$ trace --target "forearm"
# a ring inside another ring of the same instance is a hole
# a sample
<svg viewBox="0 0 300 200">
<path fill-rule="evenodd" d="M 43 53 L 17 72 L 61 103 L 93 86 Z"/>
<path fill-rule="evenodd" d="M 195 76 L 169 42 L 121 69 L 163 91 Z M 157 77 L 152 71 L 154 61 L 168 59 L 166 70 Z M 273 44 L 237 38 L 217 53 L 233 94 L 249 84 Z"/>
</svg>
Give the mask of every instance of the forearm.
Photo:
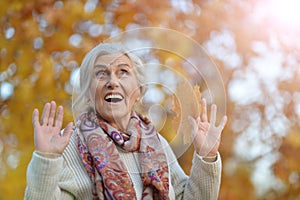
<svg viewBox="0 0 300 200">
<path fill-rule="evenodd" d="M 184 199 L 205 199 L 214 200 L 218 199 L 219 189 L 220 189 L 221 175 L 221 167 L 222 169 L 220 155 L 218 154 L 217 160 L 214 162 L 207 162 L 203 161 L 195 152 L 193 159 L 193 164 L 191 170 L 190 177 L 187 179 L 185 187 L 181 198 Z"/>
<path fill-rule="evenodd" d="M 60 156 L 54 156 L 50 158 L 41 155 L 34 151 L 32 159 L 27 169 L 27 185 L 24 199 L 31 199 L 29 200 L 36 199 L 73 199 L 70 195 L 66 193 L 62 193 L 62 192 L 59 186 L 60 175 L 63 170 L 63 158 Z"/>
</svg>

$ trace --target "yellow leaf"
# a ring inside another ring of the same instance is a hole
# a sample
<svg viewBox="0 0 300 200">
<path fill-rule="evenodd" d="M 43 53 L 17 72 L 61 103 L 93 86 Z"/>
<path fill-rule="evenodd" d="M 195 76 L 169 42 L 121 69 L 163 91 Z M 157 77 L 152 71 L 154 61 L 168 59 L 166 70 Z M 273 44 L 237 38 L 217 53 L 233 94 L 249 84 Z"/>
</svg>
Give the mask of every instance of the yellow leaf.
<svg viewBox="0 0 300 200">
<path fill-rule="evenodd" d="M 201 95 L 200 88 L 198 84 L 196 84 L 195 86 L 194 84 L 193 90 L 197 100 L 199 101 L 201 99 Z"/>
<path fill-rule="evenodd" d="M 198 97 L 202 95 L 201 94 L 199 90 L 199 86 L 194 86 L 194 89 L 191 85 L 186 79 L 182 79 L 178 85 L 176 93 L 176 96 L 178 100 L 180 108 L 176 108 L 177 113 L 179 110 L 181 115 L 179 129 L 177 133 L 183 135 L 183 140 L 185 145 L 186 144 L 191 143 L 191 135 L 192 131 L 190 122 L 188 118 L 190 116 L 196 119 L 199 115 L 199 103 L 198 105 L 199 100 Z M 197 90 L 196 92 L 194 91 Z"/>
</svg>

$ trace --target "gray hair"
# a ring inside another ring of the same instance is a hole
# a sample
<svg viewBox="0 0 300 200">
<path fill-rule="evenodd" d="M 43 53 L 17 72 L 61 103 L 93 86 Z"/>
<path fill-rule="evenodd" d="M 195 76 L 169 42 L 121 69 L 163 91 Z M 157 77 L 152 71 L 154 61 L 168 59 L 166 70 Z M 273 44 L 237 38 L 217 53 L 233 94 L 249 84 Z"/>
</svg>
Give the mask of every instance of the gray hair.
<svg viewBox="0 0 300 200">
<path fill-rule="evenodd" d="M 88 52 L 84 58 L 80 67 L 80 71 L 78 79 L 79 83 L 76 88 L 74 85 L 72 108 L 73 112 L 81 112 L 87 107 L 88 97 L 87 93 L 88 93 L 92 78 L 92 73 L 94 65 L 96 59 L 100 56 L 106 55 L 114 53 L 122 53 L 127 56 L 133 62 L 134 66 L 133 68 L 139 84 L 140 88 L 141 94 L 144 94 L 145 90 L 145 86 L 144 81 L 145 83 L 144 65 L 141 59 L 133 53 L 125 48 L 123 45 L 115 43 L 101 43 Z"/>
</svg>

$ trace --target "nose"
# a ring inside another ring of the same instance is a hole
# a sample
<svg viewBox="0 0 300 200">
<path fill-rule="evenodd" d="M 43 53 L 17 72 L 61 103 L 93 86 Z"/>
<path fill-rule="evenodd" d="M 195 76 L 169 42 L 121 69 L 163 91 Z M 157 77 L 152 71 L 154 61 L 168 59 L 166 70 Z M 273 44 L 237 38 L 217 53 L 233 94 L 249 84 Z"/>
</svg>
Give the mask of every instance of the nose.
<svg viewBox="0 0 300 200">
<path fill-rule="evenodd" d="M 118 78 L 113 74 L 111 74 L 108 80 L 106 86 L 108 87 L 106 88 L 113 89 L 116 87 L 118 87 L 119 83 Z"/>
</svg>

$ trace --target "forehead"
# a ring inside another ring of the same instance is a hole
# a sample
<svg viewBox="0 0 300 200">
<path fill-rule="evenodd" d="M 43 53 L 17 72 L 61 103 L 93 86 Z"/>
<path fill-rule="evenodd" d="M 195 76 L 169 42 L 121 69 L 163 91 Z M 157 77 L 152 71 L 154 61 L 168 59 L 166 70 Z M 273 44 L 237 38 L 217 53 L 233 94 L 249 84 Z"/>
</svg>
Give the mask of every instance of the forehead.
<svg viewBox="0 0 300 200">
<path fill-rule="evenodd" d="M 95 61 L 95 64 L 93 65 L 100 65 L 98 64 L 109 66 L 107 65 L 111 65 L 123 63 L 127 64 L 131 66 L 132 64 L 132 62 L 127 55 L 123 54 L 125 53 L 117 52 L 119 53 L 113 53 L 99 56 Z"/>
</svg>

